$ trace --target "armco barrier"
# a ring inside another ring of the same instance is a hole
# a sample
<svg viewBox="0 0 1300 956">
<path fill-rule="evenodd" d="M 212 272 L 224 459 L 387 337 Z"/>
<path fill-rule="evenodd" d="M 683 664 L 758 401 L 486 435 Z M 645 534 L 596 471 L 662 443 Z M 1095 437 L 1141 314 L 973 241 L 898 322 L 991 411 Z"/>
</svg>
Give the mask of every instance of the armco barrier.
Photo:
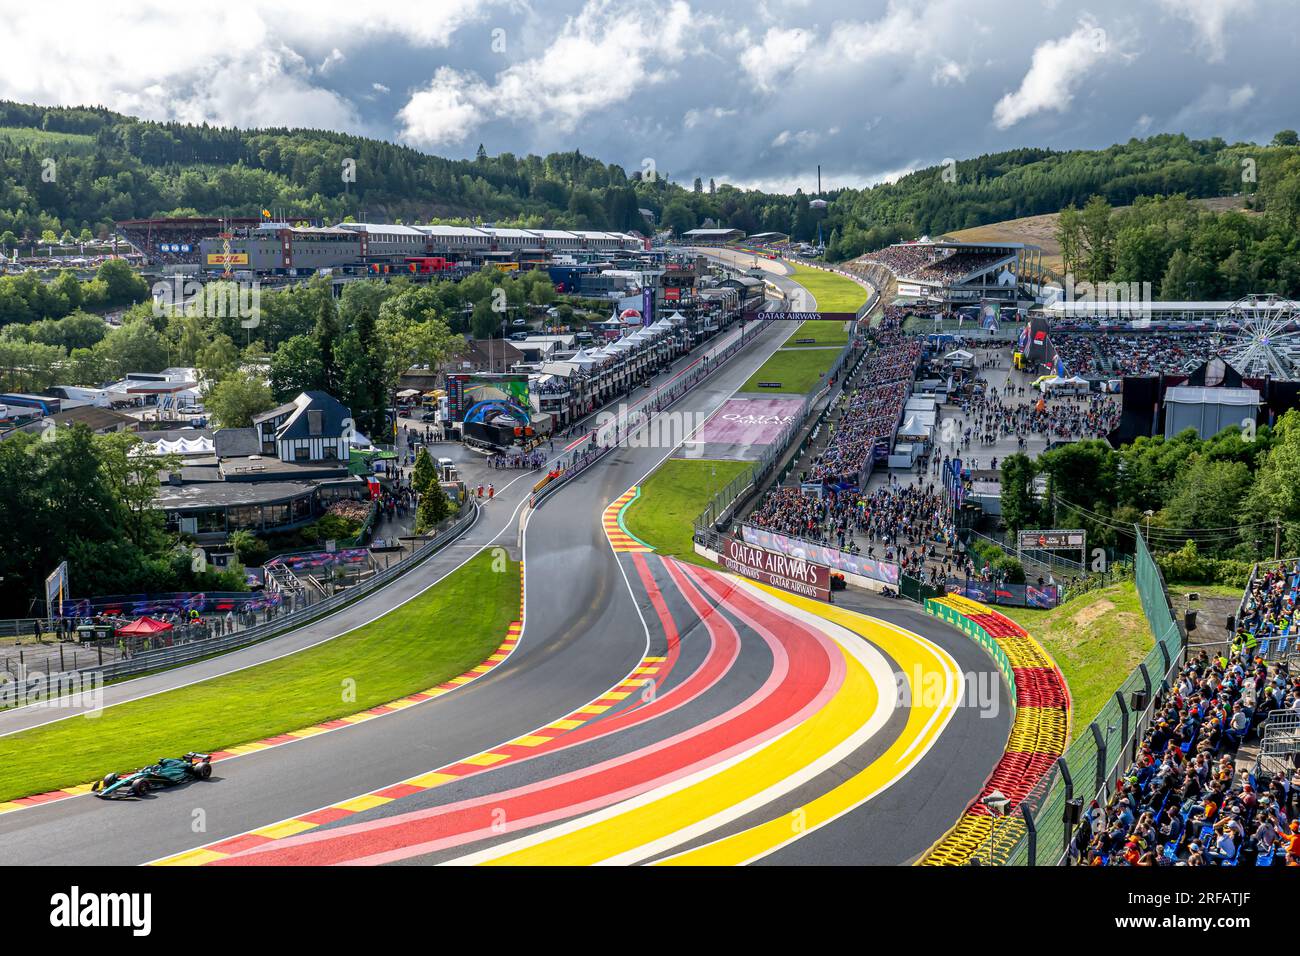
<svg viewBox="0 0 1300 956">
<path fill-rule="evenodd" d="M 0 707 L 18 706 L 29 700 L 45 700 L 58 695 L 60 689 L 78 685 L 78 677 L 94 675 L 104 683 L 176 666 L 257 643 L 309 624 L 367 596 L 427 559 L 463 534 L 473 523 L 477 515 L 478 505 L 462 508 L 451 525 L 433 539 L 422 544 L 409 556 L 374 575 L 362 583 L 296 611 L 279 616 L 264 624 L 227 635 L 160 648 L 99 666 L 91 666 L 61 674 L 19 675 L 10 683 L 0 683 Z"/>
<path fill-rule="evenodd" d="M 920 863 L 933 866 L 1006 863 L 1029 831 L 1020 809 L 1025 798 L 1060 757 L 1069 738 L 1070 698 L 1065 681 L 1052 659 L 1019 625 L 987 606 L 958 596 L 927 599 L 924 610 L 961 630 L 994 660 L 1011 690 L 1014 706 L 1013 723 L 1005 751 L 981 790 L 954 827 L 925 854 Z M 996 818 L 981 800 L 996 789 L 1010 801 L 1011 815 Z"/>
</svg>

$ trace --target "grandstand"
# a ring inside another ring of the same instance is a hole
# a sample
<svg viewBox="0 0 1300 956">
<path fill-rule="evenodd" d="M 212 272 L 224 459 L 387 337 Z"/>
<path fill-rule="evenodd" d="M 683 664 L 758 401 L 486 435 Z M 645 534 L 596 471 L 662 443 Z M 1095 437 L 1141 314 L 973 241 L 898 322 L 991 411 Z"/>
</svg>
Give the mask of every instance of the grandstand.
<svg viewBox="0 0 1300 956">
<path fill-rule="evenodd" d="M 860 266 L 879 265 L 888 270 L 897 279 L 897 294 L 903 298 L 916 299 L 943 306 L 969 305 L 987 300 L 1010 304 L 1034 300 L 1044 285 L 1045 275 L 1040 247 L 1021 243 L 976 243 L 922 239 L 914 242 L 899 243 L 861 257 L 854 262 Z"/>
<path fill-rule="evenodd" d="M 179 265 L 198 265 L 200 261 L 200 245 L 203 240 L 213 238 L 226 230 L 255 227 L 259 221 L 255 218 L 179 217 L 174 218 L 140 219 L 120 221 L 115 224 L 116 232 L 146 259 L 146 264 Z"/>
</svg>

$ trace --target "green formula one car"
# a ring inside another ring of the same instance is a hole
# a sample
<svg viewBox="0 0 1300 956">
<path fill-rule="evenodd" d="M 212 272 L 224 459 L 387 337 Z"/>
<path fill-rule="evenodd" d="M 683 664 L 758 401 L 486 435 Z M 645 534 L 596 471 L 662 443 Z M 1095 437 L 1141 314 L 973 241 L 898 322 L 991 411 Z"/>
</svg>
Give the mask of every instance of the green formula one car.
<svg viewBox="0 0 1300 956">
<path fill-rule="evenodd" d="M 195 780 L 207 780 L 211 775 L 211 755 L 190 752 L 179 758 L 161 758 L 159 762 L 130 773 L 111 773 L 92 785 L 92 793 L 101 798 L 112 799 L 143 796 L 156 787 L 165 787 Z"/>
</svg>

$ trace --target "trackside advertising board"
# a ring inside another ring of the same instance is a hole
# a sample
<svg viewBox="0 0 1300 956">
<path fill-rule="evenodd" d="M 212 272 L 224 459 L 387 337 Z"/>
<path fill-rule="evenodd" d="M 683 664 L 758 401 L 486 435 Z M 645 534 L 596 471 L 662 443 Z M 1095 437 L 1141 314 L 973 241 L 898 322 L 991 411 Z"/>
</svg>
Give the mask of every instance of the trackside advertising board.
<svg viewBox="0 0 1300 956">
<path fill-rule="evenodd" d="M 755 547 L 728 536 L 724 541 L 724 549 L 720 557 L 721 563 L 729 570 L 765 584 L 815 599 L 828 600 L 830 591 L 829 568 L 809 563 L 802 559 Z"/>
</svg>

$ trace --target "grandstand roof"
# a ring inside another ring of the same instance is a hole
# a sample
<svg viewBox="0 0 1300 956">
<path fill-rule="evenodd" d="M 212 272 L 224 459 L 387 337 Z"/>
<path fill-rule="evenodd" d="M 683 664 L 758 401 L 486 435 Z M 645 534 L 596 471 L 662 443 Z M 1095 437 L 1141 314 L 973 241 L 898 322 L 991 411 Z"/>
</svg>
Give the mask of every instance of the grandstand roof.
<svg viewBox="0 0 1300 956">
<path fill-rule="evenodd" d="M 345 223 L 339 223 L 336 229 L 346 231 L 357 232 L 391 234 L 422 237 L 425 233 L 420 229 L 405 225 L 377 223 Z"/>
<path fill-rule="evenodd" d="M 149 219 L 135 219 L 116 221 L 115 228 L 158 228 L 163 227 L 190 228 L 213 225 L 218 226 L 225 224 L 243 226 L 257 223 L 262 221 L 256 217 L 165 217 Z"/>
<path fill-rule="evenodd" d="M 419 231 L 430 235 L 454 237 L 481 238 L 489 235 L 486 231 L 477 227 L 444 225 L 429 225 L 417 227 Z"/>
</svg>

